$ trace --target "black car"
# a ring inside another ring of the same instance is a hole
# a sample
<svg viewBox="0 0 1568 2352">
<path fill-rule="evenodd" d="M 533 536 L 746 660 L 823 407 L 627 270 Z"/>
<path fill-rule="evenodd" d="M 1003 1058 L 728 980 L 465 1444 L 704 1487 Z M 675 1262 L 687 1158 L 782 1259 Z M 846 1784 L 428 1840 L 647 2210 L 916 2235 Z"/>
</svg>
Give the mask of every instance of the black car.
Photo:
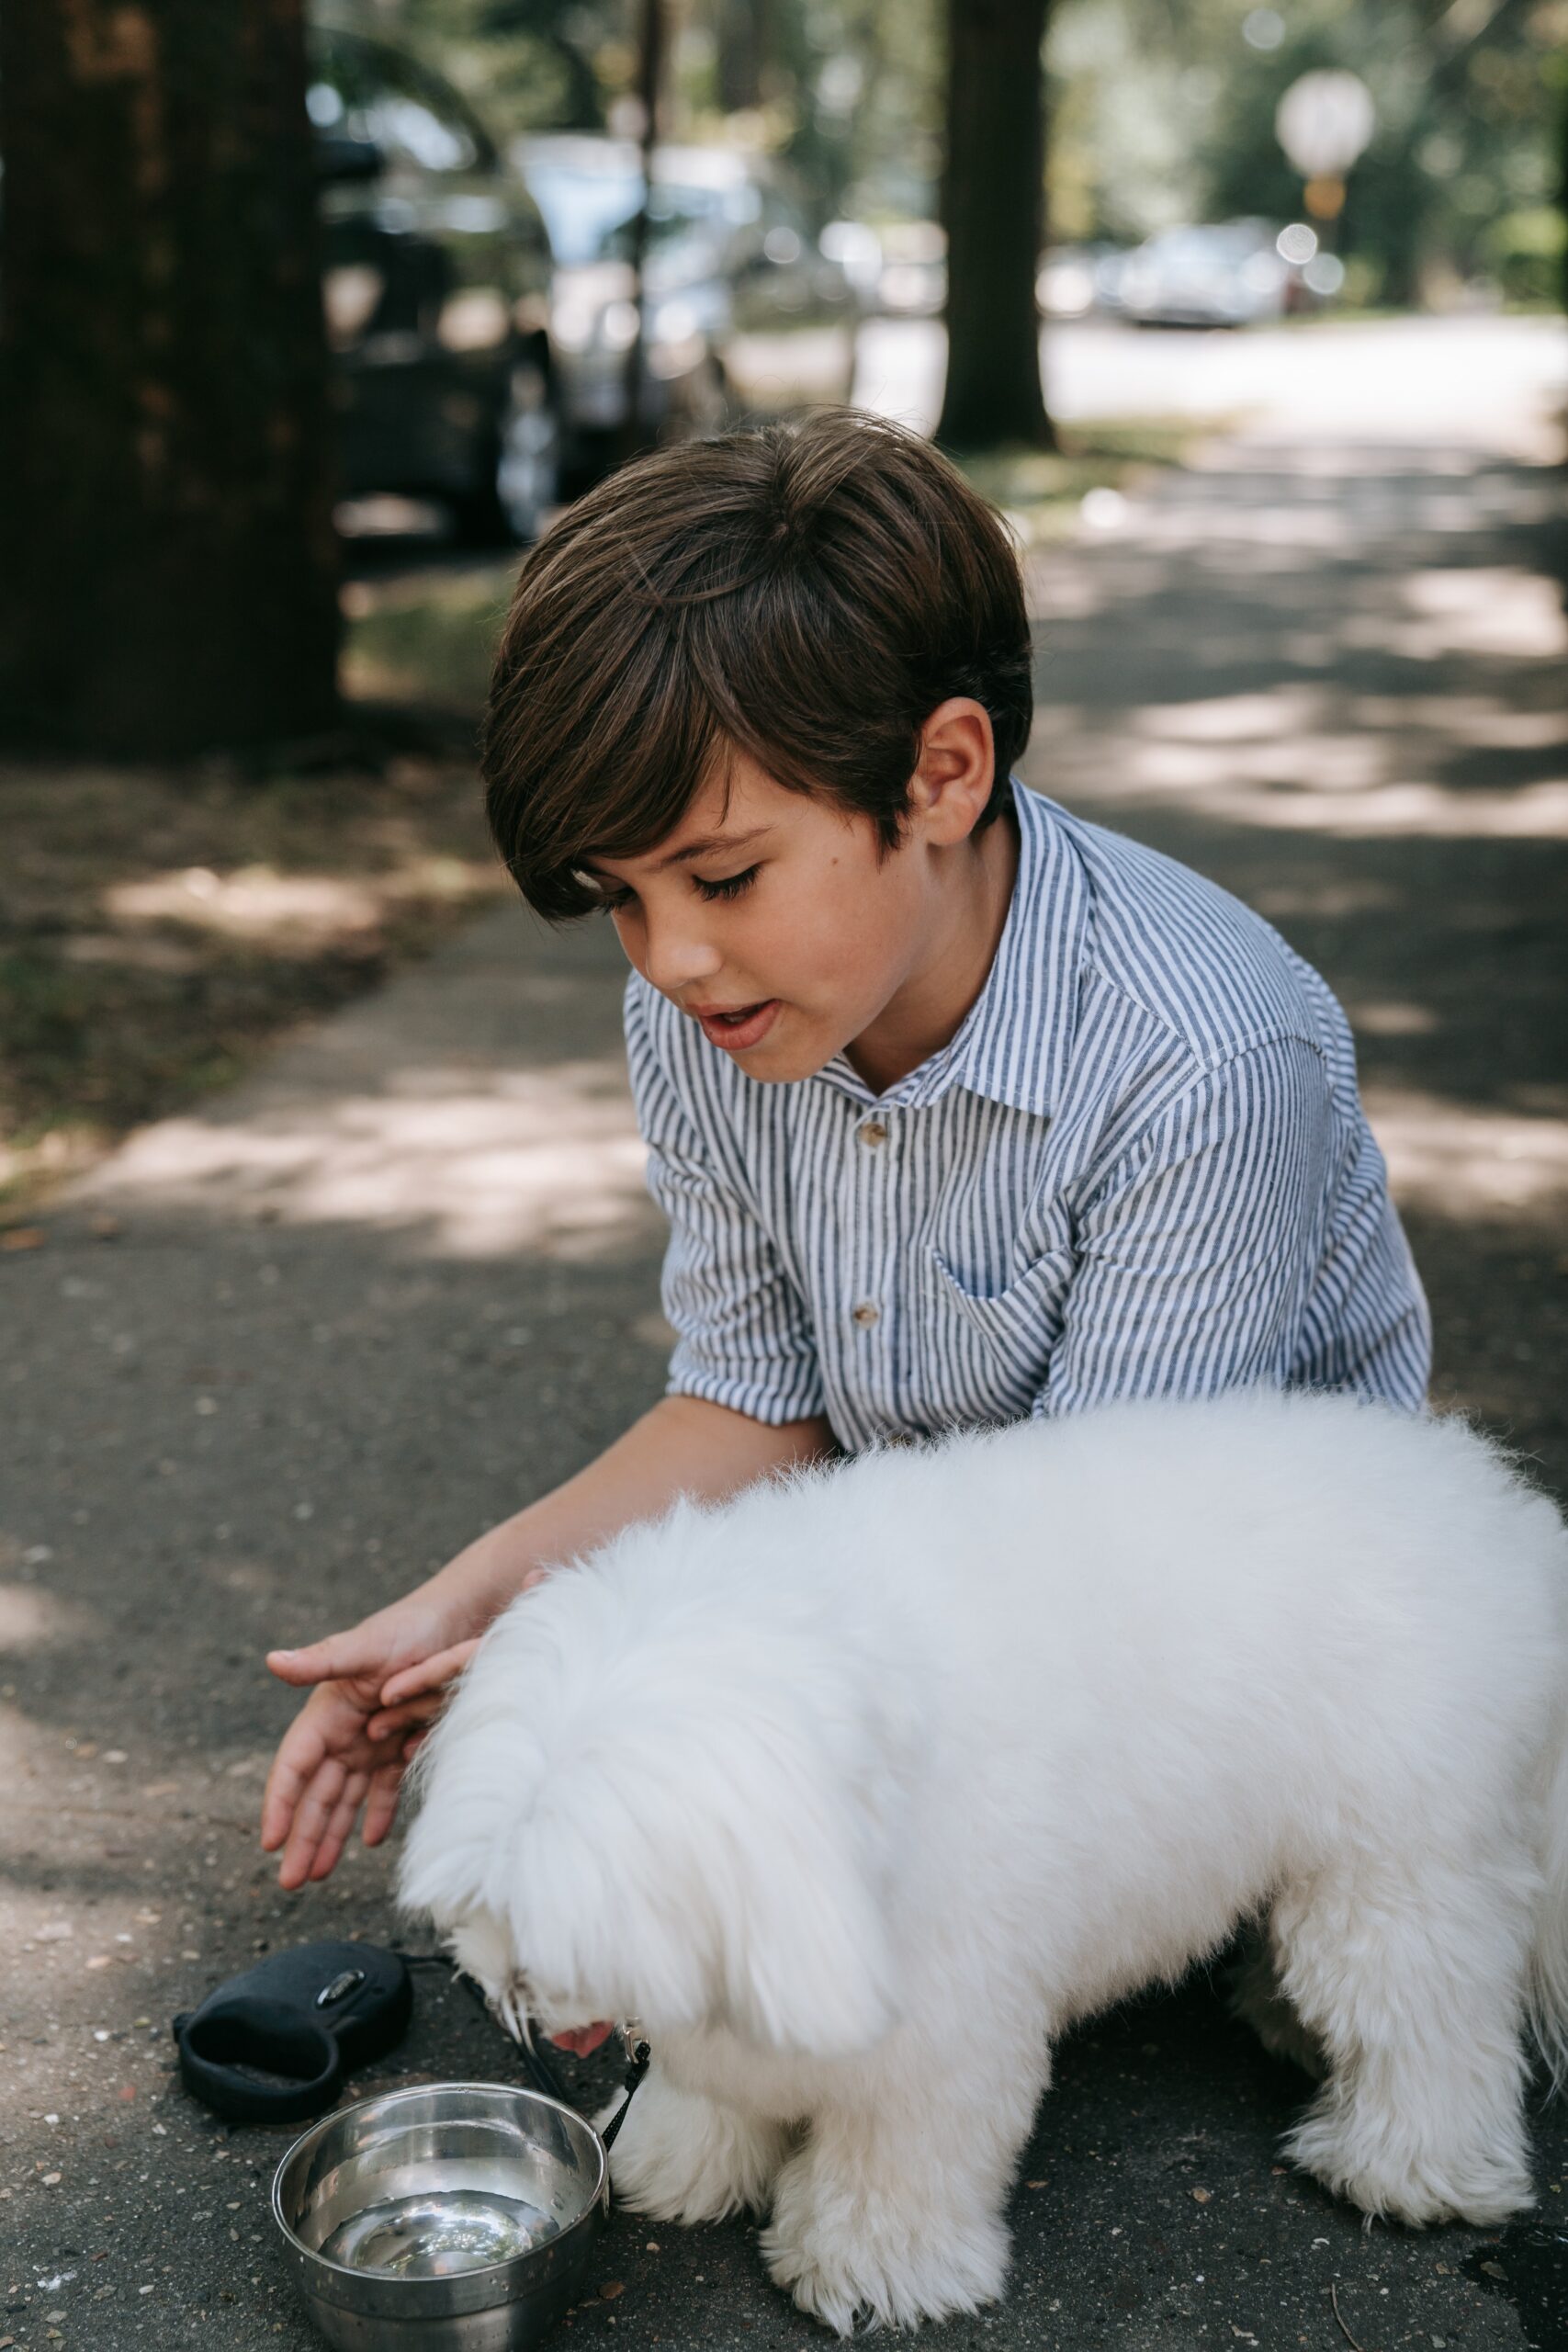
<svg viewBox="0 0 1568 2352">
<path fill-rule="evenodd" d="M 444 503 L 466 537 L 529 540 L 560 495 L 561 424 L 549 331 L 552 265 L 545 224 L 530 194 L 503 166 L 494 143 L 470 105 L 446 80 L 395 45 L 355 30 L 325 28 L 312 34 L 308 106 L 317 141 L 325 246 L 323 296 L 329 342 L 336 358 L 341 489 L 346 498 L 384 492 Z"/>
</svg>

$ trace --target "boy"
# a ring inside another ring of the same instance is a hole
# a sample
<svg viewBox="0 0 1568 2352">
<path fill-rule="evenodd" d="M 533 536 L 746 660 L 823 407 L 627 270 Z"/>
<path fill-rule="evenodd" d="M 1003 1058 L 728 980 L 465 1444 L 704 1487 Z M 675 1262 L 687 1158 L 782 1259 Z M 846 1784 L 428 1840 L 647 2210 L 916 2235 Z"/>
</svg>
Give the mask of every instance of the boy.
<svg viewBox="0 0 1568 2352">
<path fill-rule="evenodd" d="M 655 453 L 614 476 L 565 514 L 525 566 L 496 666 L 483 753 L 492 831 L 526 899 L 551 920 L 605 910 L 634 967 L 625 1002 L 629 1060 L 652 1190 L 671 1220 L 664 1301 L 678 1335 L 666 1396 L 585 1470 L 472 1544 L 418 1590 L 347 1632 L 267 1663 L 312 1694 L 281 1745 L 265 1799 L 263 1838 L 288 1887 L 331 1871 L 363 1806 L 367 1844 L 391 1826 L 404 1756 L 483 1625 L 535 1577 L 686 1491 L 708 1498 L 832 1450 L 1142 1395 L 1208 1395 L 1243 1383 L 1345 1387 L 1419 1410 L 1430 1353 L 1426 1306 L 1357 1095 L 1349 1030 L 1325 985 L 1258 918 L 1196 876 L 1013 785 L 1032 718 L 1032 648 L 1016 559 L 996 515 L 930 445 L 886 423 L 842 413 Z"/>
</svg>

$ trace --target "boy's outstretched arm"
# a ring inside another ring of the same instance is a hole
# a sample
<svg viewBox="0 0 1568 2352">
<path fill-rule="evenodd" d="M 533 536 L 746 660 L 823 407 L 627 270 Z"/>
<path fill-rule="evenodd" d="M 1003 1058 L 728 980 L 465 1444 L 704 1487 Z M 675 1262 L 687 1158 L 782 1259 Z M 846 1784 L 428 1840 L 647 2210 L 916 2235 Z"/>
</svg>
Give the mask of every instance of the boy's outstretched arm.
<svg viewBox="0 0 1568 2352">
<path fill-rule="evenodd" d="M 681 1493 L 716 1500 L 770 1474 L 832 1453 L 833 1435 L 822 1416 L 773 1426 L 705 1399 L 681 1396 L 663 1398 L 582 1471 L 473 1543 L 417 1589 L 354 1626 L 300 1650 L 269 1652 L 266 1665 L 281 1679 L 311 1691 L 279 1746 L 264 1795 L 260 1842 L 267 1852 L 284 1849 L 278 1882 L 290 1890 L 331 1872 L 363 1808 L 365 1842 L 375 1845 L 387 1834 L 395 1814 L 407 1741 L 440 1705 L 441 1695 L 418 1670 L 440 1654 L 476 1637 L 525 1586 L 637 1521 L 659 1515 Z"/>
</svg>

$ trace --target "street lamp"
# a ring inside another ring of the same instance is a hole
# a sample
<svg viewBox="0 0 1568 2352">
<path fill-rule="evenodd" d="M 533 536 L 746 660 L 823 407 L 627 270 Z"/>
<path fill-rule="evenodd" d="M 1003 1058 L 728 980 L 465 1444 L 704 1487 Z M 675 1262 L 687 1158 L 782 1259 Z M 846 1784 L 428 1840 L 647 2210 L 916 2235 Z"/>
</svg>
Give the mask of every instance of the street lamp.
<svg viewBox="0 0 1568 2352">
<path fill-rule="evenodd" d="M 1300 76 L 1282 95 L 1275 116 L 1276 135 L 1289 161 L 1303 177 L 1305 209 L 1316 219 L 1329 223 L 1337 218 L 1345 201 L 1345 176 L 1367 147 L 1376 127 L 1376 107 L 1369 88 L 1358 75 L 1346 70 L 1319 70 Z"/>
</svg>

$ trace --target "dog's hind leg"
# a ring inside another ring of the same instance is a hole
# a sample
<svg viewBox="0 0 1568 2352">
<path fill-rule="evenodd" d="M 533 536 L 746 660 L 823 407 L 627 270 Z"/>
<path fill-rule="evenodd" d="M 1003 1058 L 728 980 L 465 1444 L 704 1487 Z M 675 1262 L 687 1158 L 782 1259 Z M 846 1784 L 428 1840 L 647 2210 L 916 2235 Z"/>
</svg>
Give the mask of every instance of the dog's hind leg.
<svg viewBox="0 0 1568 2352">
<path fill-rule="evenodd" d="M 853 2104 L 816 2111 L 805 2143 L 778 2177 L 771 2222 L 760 2242 L 770 2275 L 805 2310 L 846 2336 L 865 2314 L 876 2324 L 908 2327 L 977 2309 L 1000 2296 L 1009 2262 L 1009 2236 L 1001 2211 L 1049 2071 L 1044 2061 L 1027 2066 L 1003 2043 L 1007 2064 L 976 2067 L 955 2053 L 952 2074 L 920 2079 L 885 2073 Z"/>
<path fill-rule="evenodd" d="M 1452 2220 L 1495 2224 L 1532 2202 L 1523 2110 L 1527 2064 L 1522 2045 L 1523 1989 L 1536 1885 L 1533 1863 L 1522 1849 L 1503 1847 L 1468 1869 L 1426 1856 L 1350 1856 L 1280 1897 L 1270 1926 L 1282 1994 L 1325 2047 L 1329 2078 L 1286 2144 L 1286 2153 L 1331 2188 L 1369 2211 L 1416 2224 Z"/>
<path fill-rule="evenodd" d="M 1279 1974 L 1266 1933 L 1251 1929 L 1230 1977 L 1229 1998 L 1232 2013 L 1250 2027 L 1268 2053 L 1295 2065 L 1315 2080 L 1322 2080 L 1329 2069 L 1321 2042 L 1306 2027 L 1280 1988 Z"/>
<path fill-rule="evenodd" d="M 794 2144 L 790 2129 L 673 2084 L 656 2057 L 635 2096 L 611 2152 L 611 2178 L 615 2195 L 633 2209 L 657 2219 L 684 2223 L 716 2221 L 742 2211 L 761 2211 L 767 2205 L 774 2178 Z M 601 2127 L 623 2104 L 618 2095 L 598 2120 Z"/>
</svg>

